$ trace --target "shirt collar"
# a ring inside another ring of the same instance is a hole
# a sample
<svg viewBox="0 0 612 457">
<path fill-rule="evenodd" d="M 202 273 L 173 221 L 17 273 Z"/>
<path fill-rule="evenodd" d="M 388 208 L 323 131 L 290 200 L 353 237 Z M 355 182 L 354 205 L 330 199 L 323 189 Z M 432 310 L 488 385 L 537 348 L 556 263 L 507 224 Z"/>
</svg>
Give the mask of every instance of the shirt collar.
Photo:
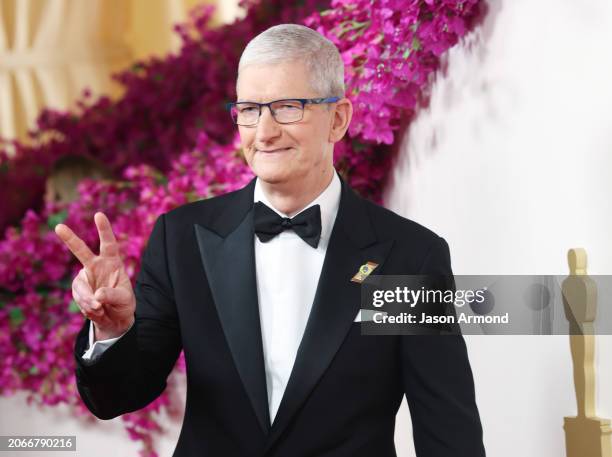
<svg viewBox="0 0 612 457">
<path fill-rule="evenodd" d="M 293 217 L 310 207 L 319 203 L 321 212 L 321 239 L 319 246 L 326 247 L 336 218 L 339 207 L 341 194 L 341 183 L 336 171 L 334 169 L 334 175 L 330 183 L 322 193 L 312 201 L 299 211 L 290 216 L 278 210 L 270 203 L 261 186 L 259 179 L 256 179 L 254 193 L 254 202 L 260 201 L 268 206 L 283 217 Z"/>
</svg>

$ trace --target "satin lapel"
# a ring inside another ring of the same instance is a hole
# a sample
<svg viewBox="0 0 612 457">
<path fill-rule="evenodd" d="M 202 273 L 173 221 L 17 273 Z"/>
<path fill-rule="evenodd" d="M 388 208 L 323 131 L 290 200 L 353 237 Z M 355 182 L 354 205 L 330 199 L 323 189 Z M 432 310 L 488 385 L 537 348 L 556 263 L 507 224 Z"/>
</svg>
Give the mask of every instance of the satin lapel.
<svg viewBox="0 0 612 457">
<path fill-rule="evenodd" d="M 249 210 L 237 227 L 223 236 L 227 225 L 222 221 L 217 224 L 220 234 L 198 224 L 194 226 L 201 258 L 225 336 L 232 354 L 234 362 L 262 429 L 267 434 L 270 429 L 270 420 L 267 396 L 263 350 L 256 285 L 252 211 Z M 231 211 L 232 215 L 225 219 L 235 221 L 235 216 L 248 205 L 252 206 L 252 185 L 250 191 L 250 204 L 248 200 L 249 189 L 245 189 L 246 196 Z"/>
<path fill-rule="evenodd" d="M 313 305 L 290 378 L 273 424 L 266 450 L 270 449 L 288 425 L 292 418 L 303 404 L 331 362 L 348 333 L 360 307 L 360 285 L 350 280 L 362 264 L 372 260 L 379 264 L 379 271 L 390 251 L 393 240 L 378 242 L 364 204 L 343 181 L 341 201 L 337 218 L 331 235 Z"/>
</svg>

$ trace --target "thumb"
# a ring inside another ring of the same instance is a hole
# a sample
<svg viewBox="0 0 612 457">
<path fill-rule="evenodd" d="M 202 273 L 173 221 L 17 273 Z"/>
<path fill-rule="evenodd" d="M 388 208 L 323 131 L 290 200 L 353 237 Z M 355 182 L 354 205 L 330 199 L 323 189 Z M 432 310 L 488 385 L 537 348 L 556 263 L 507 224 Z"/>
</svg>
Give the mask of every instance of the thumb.
<svg viewBox="0 0 612 457">
<path fill-rule="evenodd" d="M 94 297 L 97 301 L 114 305 L 127 305 L 130 301 L 131 297 L 129 291 L 123 288 L 103 287 L 97 289 L 94 295 Z"/>
</svg>

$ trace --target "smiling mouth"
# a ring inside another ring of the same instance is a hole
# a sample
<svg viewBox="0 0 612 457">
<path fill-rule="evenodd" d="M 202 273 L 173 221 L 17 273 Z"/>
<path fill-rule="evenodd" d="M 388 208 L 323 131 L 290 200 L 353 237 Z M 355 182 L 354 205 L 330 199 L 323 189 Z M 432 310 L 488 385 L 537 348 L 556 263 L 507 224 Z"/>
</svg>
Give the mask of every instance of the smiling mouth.
<svg viewBox="0 0 612 457">
<path fill-rule="evenodd" d="M 278 148 L 280 149 L 270 150 L 256 150 L 259 152 L 267 153 L 282 152 L 290 149 L 292 148 Z"/>
</svg>

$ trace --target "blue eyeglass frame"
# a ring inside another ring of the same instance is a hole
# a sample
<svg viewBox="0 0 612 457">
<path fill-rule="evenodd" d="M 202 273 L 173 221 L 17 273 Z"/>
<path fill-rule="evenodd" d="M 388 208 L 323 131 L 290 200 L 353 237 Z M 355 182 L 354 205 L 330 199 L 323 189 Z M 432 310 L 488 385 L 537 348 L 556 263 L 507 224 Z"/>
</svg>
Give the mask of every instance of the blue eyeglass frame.
<svg viewBox="0 0 612 457">
<path fill-rule="evenodd" d="M 342 98 L 335 96 L 334 97 L 314 98 L 305 99 L 303 98 L 292 98 L 275 100 L 267 103 L 262 103 L 246 101 L 240 102 L 230 102 L 225 105 L 226 110 L 230 111 L 232 107 L 242 103 L 246 103 L 253 104 L 258 106 L 259 112 L 257 123 L 247 126 L 254 126 L 258 123 L 261 116 L 263 106 L 268 106 L 269 109 L 275 121 L 281 124 L 288 124 L 298 122 L 302 120 L 294 121 L 284 123 L 278 122 L 276 119 L 275 114 L 270 105 L 277 102 L 286 101 L 298 101 L 302 103 L 302 111 L 306 104 L 314 104 L 333 103 L 338 101 Z"/>
</svg>

